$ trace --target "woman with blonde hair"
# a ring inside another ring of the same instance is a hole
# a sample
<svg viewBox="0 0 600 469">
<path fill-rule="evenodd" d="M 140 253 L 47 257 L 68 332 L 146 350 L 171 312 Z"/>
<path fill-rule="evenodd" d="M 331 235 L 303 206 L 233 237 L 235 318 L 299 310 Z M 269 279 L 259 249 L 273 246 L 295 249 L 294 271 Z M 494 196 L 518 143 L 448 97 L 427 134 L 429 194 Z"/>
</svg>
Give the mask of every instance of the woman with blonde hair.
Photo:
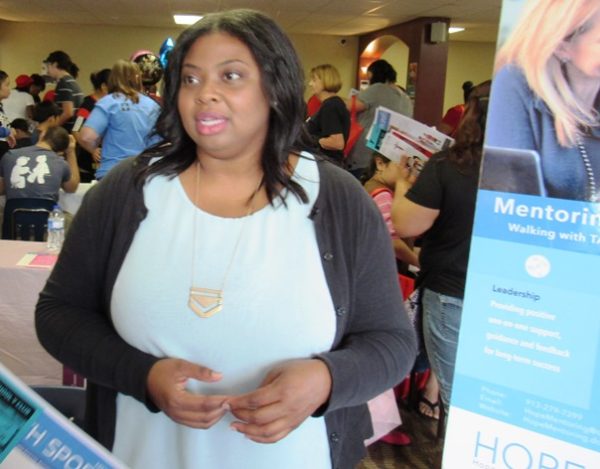
<svg viewBox="0 0 600 469">
<path fill-rule="evenodd" d="M 350 131 L 350 115 L 343 100 L 336 93 L 342 88 L 342 82 L 338 70 L 330 64 L 321 64 L 311 70 L 309 84 L 312 88 L 314 93 L 322 103 L 319 109 L 307 122 L 307 128 L 310 134 L 316 138 L 321 151 L 341 166 L 344 158 L 343 151 Z"/>
<path fill-rule="evenodd" d="M 108 90 L 109 94 L 98 100 L 94 108 L 81 131 L 78 140 L 82 147 L 96 157 L 96 149 L 102 144 L 96 178 L 101 179 L 114 166 L 125 157 L 137 155 L 157 141 L 158 137 L 153 135 L 154 126 L 160 112 L 160 107 L 156 102 L 142 93 L 141 73 L 137 65 L 120 59 L 112 68 L 108 83 Z"/>
<path fill-rule="evenodd" d="M 552 197 L 580 200 L 597 201 L 600 184 L 600 159 L 593 156 L 600 153 L 600 3 L 596 0 L 531 0 L 527 5 L 519 23 L 497 55 L 486 145 L 537 150 L 541 158 L 544 184 L 548 195 Z"/>
</svg>

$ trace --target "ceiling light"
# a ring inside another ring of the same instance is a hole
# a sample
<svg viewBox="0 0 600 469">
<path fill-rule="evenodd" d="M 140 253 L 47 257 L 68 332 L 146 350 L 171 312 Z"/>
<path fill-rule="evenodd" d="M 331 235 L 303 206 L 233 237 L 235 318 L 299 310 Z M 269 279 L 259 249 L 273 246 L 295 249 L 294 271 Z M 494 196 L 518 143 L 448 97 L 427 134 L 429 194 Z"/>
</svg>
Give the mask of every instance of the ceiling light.
<svg viewBox="0 0 600 469">
<path fill-rule="evenodd" d="M 176 24 L 181 25 L 190 25 L 194 24 L 201 19 L 202 19 L 203 16 L 197 15 L 174 14 L 173 17 Z"/>
<path fill-rule="evenodd" d="M 465 29 L 466 28 L 458 27 L 449 27 L 448 31 L 450 35 L 451 34 L 464 31 Z"/>
</svg>

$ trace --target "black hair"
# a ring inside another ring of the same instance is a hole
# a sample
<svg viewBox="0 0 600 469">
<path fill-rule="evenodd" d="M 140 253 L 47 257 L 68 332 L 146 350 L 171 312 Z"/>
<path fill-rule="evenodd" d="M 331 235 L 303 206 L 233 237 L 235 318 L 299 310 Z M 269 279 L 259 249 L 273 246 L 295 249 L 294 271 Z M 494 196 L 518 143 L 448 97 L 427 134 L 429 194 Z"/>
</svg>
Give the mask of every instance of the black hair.
<svg viewBox="0 0 600 469">
<path fill-rule="evenodd" d="M 79 68 L 75 63 L 73 63 L 70 57 L 65 51 L 58 50 L 49 54 L 45 61 L 47 63 L 56 63 L 57 68 L 66 71 L 75 78 L 78 76 Z"/>
<path fill-rule="evenodd" d="M 65 151 L 68 147 L 69 143 L 69 134 L 64 128 L 60 126 L 55 126 L 57 127 L 52 127 L 47 130 L 42 138 L 42 140 L 50 145 L 51 149 L 55 152 L 61 152 Z"/>
<path fill-rule="evenodd" d="M 464 102 L 467 103 L 470 94 L 474 87 L 474 85 L 472 81 L 466 81 L 462 83 L 463 96 Z"/>
<path fill-rule="evenodd" d="M 10 127 L 14 129 L 23 131 L 24 132 L 29 132 L 29 125 L 26 119 L 22 118 L 16 118 L 10 123 Z"/>
<path fill-rule="evenodd" d="M 108 85 L 108 80 L 110 76 L 111 70 L 112 69 L 106 68 L 99 71 L 94 72 L 90 74 L 90 80 L 93 86 L 94 90 L 100 89 L 102 84 Z"/>
<path fill-rule="evenodd" d="M 56 103 L 49 101 L 42 101 L 34 106 L 32 114 L 32 119 L 39 123 L 43 123 L 48 119 L 53 116 L 59 116 L 62 112 L 60 108 Z"/>
<path fill-rule="evenodd" d="M 139 184 L 156 173 L 175 177 L 196 161 L 196 146 L 183 127 L 177 107 L 178 95 L 181 84 L 181 70 L 184 59 L 197 39 L 208 34 L 219 32 L 228 34 L 240 40 L 249 48 L 260 70 L 262 87 L 270 105 L 268 129 L 261 160 L 264 185 L 270 202 L 281 195 L 283 190 L 288 190 L 307 203 L 307 197 L 301 186 L 291 179 L 287 166 L 289 154 L 311 148 L 310 140 L 304 126 L 304 73 L 297 54 L 290 40 L 272 19 L 257 11 L 240 9 L 206 15 L 194 25 L 182 32 L 168 58 L 168 64 L 164 77 L 162 110 L 156 125 L 156 130 L 170 145 L 153 147 L 140 157 L 163 156 L 159 161 L 142 170 L 136 179 Z"/>
<path fill-rule="evenodd" d="M 397 74 L 394 68 L 385 60 L 381 59 L 373 62 L 369 65 L 367 71 L 371 73 L 370 84 L 381 83 L 395 83 L 397 78 Z"/>
<path fill-rule="evenodd" d="M 32 80 L 32 84 L 33 84 L 40 88 L 40 92 L 44 90 L 46 86 L 46 82 L 42 76 L 38 74 L 33 74 L 29 76 Z"/>
<path fill-rule="evenodd" d="M 8 78 L 8 74 L 2 70 L 0 70 L 0 83 L 4 81 Z"/>
<path fill-rule="evenodd" d="M 390 159 L 377 152 L 373 152 L 372 155 L 371 160 L 368 167 L 364 170 L 360 177 L 360 181 L 363 185 L 375 175 L 377 171 L 377 167 L 376 158 L 380 158 L 384 163 L 388 164 L 392 161 Z"/>
</svg>

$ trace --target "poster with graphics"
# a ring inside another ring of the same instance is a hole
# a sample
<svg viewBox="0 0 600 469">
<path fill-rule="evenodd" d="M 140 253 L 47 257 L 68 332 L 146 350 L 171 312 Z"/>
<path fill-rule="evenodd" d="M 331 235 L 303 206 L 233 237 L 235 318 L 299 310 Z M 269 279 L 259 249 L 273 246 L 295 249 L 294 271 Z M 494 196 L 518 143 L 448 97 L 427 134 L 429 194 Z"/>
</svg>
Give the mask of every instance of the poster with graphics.
<svg viewBox="0 0 600 469">
<path fill-rule="evenodd" d="M 487 123 L 485 146 L 475 216 L 461 326 L 444 453 L 443 468 L 526 469 L 600 469 L 600 198 L 600 2 L 596 0 L 504 0 Z"/>
<path fill-rule="evenodd" d="M 55 468 L 82 469 L 123 469 L 127 467 L 118 461 L 106 450 L 42 399 L 0 363 L 0 469 L 51 469 Z"/>
</svg>

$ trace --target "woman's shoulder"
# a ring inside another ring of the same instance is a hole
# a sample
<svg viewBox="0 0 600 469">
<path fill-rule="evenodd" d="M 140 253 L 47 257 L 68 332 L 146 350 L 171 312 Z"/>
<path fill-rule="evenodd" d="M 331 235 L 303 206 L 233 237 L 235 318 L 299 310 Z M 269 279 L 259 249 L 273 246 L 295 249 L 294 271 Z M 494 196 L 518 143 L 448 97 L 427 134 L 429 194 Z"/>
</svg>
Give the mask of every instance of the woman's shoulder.
<svg viewBox="0 0 600 469">
<path fill-rule="evenodd" d="M 108 110 L 120 104 L 125 100 L 124 96 L 119 93 L 109 93 L 98 100 L 94 105 L 104 110 Z"/>
<path fill-rule="evenodd" d="M 322 104 L 322 107 L 326 107 L 337 108 L 342 107 L 346 110 L 346 105 L 343 99 L 337 95 L 334 95 L 324 100 Z"/>
<path fill-rule="evenodd" d="M 374 200 L 384 200 L 393 199 L 393 193 L 391 189 L 384 187 L 379 187 L 370 191 L 369 194 Z"/>
<path fill-rule="evenodd" d="M 147 107 L 160 109 L 160 106 L 155 100 L 148 96 L 142 93 L 138 94 L 139 98 L 139 102 L 143 104 L 143 105 Z"/>
<path fill-rule="evenodd" d="M 319 199 L 323 200 L 325 199 L 338 208 L 344 210 L 352 210 L 356 209 L 364 203 L 370 206 L 373 205 L 371 197 L 360 183 L 352 174 L 329 161 L 317 157 L 320 179 L 320 186 Z"/>
<path fill-rule="evenodd" d="M 148 166 L 153 161 L 149 158 L 140 156 L 132 156 L 124 159 L 112 168 L 95 186 L 100 187 L 105 187 L 105 190 L 112 193 L 120 193 L 127 190 L 135 185 L 136 174 L 144 167 Z"/>
<path fill-rule="evenodd" d="M 351 186 L 358 185 L 359 188 L 362 188 L 358 180 L 347 171 L 326 159 L 318 156 L 314 156 L 319 168 L 319 171 L 322 181 L 326 183 L 341 184 L 345 186 Z"/>
<path fill-rule="evenodd" d="M 507 64 L 498 70 L 494 77 L 492 84 L 492 97 L 494 92 L 494 91 L 512 89 L 518 91 L 516 92 L 525 93 L 531 95 L 532 91 L 530 90 L 524 70 L 519 66 L 515 64 Z"/>
</svg>

